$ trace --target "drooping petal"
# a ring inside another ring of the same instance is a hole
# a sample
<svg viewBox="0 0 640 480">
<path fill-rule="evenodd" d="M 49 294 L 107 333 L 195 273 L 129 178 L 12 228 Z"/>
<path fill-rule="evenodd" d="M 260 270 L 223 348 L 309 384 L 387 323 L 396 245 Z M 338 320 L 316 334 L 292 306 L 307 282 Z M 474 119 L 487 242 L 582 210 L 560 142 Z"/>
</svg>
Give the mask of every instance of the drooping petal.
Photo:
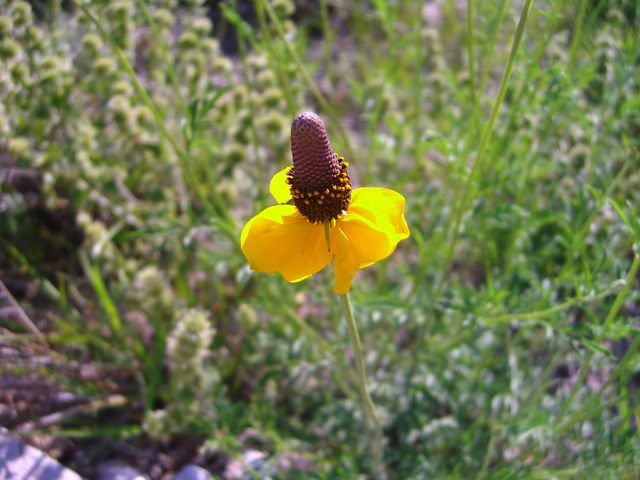
<svg viewBox="0 0 640 480">
<path fill-rule="evenodd" d="M 345 294 L 349 292 L 352 280 L 358 269 L 353 270 L 346 267 L 344 263 L 349 254 L 349 241 L 346 235 L 339 227 L 332 228 L 332 234 L 334 231 L 335 245 L 335 255 L 333 267 L 335 280 L 334 287 L 334 293 L 339 294 Z"/>
<path fill-rule="evenodd" d="M 285 168 L 274 175 L 270 183 L 270 191 L 275 199 L 279 204 L 283 204 L 287 202 L 292 199 L 290 191 L 290 186 L 286 183 L 287 173 L 290 167 Z"/>
<path fill-rule="evenodd" d="M 353 200 L 347 215 L 338 220 L 337 225 L 339 232 L 336 239 L 336 258 L 334 264 L 334 272 L 336 280 L 334 291 L 339 294 L 343 294 L 349 291 L 352 279 L 358 270 L 383 259 L 390 255 L 395 249 L 398 242 L 410 235 L 404 216 L 404 198 L 399 194 L 390 190 L 378 188 L 364 188 L 353 191 Z"/>
<path fill-rule="evenodd" d="M 390 238 L 390 242 L 394 244 L 394 250 L 396 244 L 409 236 L 409 230 L 404 215 L 405 200 L 403 196 L 392 190 L 381 188 L 360 188 L 353 191 L 351 205 L 349 209 L 349 214 L 357 214 L 366 218 L 388 234 Z M 344 218 L 348 221 L 348 216 Z"/>
<path fill-rule="evenodd" d="M 330 262 L 332 254 L 328 251 L 323 224 L 311 224 L 292 205 L 280 205 L 267 208 L 248 222 L 243 229 L 241 237 L 241 248 L 247 259 L 252 270 L 269 273 L 279 272 L 288 282 L 296 282 L 304 279 L 318 272 Z"/>
</svg>

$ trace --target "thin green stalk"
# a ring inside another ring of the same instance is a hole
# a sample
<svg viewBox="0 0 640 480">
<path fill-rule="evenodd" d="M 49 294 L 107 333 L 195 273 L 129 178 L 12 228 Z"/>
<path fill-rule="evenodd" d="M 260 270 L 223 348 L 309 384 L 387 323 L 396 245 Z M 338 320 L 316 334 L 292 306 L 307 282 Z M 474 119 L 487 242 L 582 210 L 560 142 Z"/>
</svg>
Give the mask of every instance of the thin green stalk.
<svg viewBox="0 0 640 480">
<path fill-rule="evenodd" d="M 326 0 L 320 0 L 320 7 L 321 21 L 324 38 L 324 54 L 326 59 L 327 77 L 331 89 L 334 89 L 334 72 L 332 55 L 333 33 L 330 27 L 329 20 L 328 9 Z"/>
<path fill-rule="evenodd" d="M 258 141 L 258 134 L 253 115 L 249 118 L 252 135 L 252 144 L 256 161 L 258 192 L 258 201 L 253 212 L 262 211 L 266 206 L 266 201 L 267 197 L 263 157 L 260 153 Z M 244 35 L 242 29 L 237 29 L 237 39 L 244 81 L 250 92 L 254 91 L 246 58 L 246 48 Z M 255 111 L 253 100 L 253 96 L 249 93 L 248 98 L 249 108 L 251 112 Z M 231 5 L 237 11 L 237 0 L 232 0 Z"/>
<path fill-rule="evenodd" d="M 97 264 L 91 264 L 89 257 L 85 250 L 80 250 L 79 255 L 80 261 L 84 271 L 85 275 L 90 281 L 94 290 L 100 301 L 109 319 L 112 331 L 115 336 L 120 337 L 122 329 L 122 321 L 118 310 L 110 295 L 102 278 L 101 272 Z"/>
<path fill-rule="evenodd" d="M 608 0 L 599 0 L 598 4 L 592 9 L 588 19 L 585 23 L 585 30 L 590 32 L 593 27 L 593 24 L 596 22 L 600 15 L 602 9 L 608 2 Z"/>
<path fill-rule="evenodd" d="M 157 25 L 146 4 L 145 0 L 137 0 L 138 5 L 151 29 L 152 33 L 157 45 L 160 47 L 163 58 L 169 79 L 172 85 L 180 107 L 183 112 L 184 118 L 187 119 L 190 117 L 190 113 L 181 92 L 174 66 L 174 62 L 170 57 L 169 51 L 161 36 Z"/>
<path fill-rule="evenodd" d="M 484 155 L 493 131 L 493 128 L 506 92 L 514 65 L 519 45 L 522 39 L 526 22 L 531 5 L 532 0 L 526 0 L 516 31 L 508 61 L 501 82 L 498 95 L 496 99 L 489 119 L 485 127 L 480 143 L 477 154 L 467 181 L 463 190 L 463 196 L 456 214 L 453 235 L 443 268 L 442 272 L 448 272 L 452 263 L 456 245 L 459 237 L 462 218 L 465 212 L 471 195 L 472 187 L 484 159 Z M 435 299 L 438 297 L 445 283 L 447 276 L 443 275 L 436 289 Z"/>
<path fill-rule="evenodd" d="M 420 256 L 421 260 L 418 272 L 415 276 L 416 281 L 414 282 L 410 293 L 407 299 L 412 299 L 424 285 L 422 279 L 440 252 L 441 247 L 447 240 L 454 218 L 451 214 L 447 214 L 444 227 L 438 238 L 433 238 L 430 243 L 430 248 L 428 248 L 426 254 Z M 462 154 L 458 155 L 459 161 L 465 162 L 471 150 L 472 146 L 471 140 L 464 142 Z M 452 198 L 458 198 L 462 182 L 462 176 L 456 176 L 454 191 Z M 441 216 L 443 211 L 449 207 L 446 203 L 440 212 L 437 216 Z M 442 271 L 443 275 L 442 281 L 444 281 L 447 272 Z"/>
<path fill-rule="evenodd" d="M 585 415 L 586 410 L 590 408 L 596 402 L 601 401 L 603 393 L 607 390 L 612 383 L 620 377 L 620 383 L 626 382 L 633 373 L 633 368 L 628 369 L 632 371 L 623 377 L 622 374 L 623 370 L 629 366 L 628 364 L 635 354 L 640 344 L 640 336 L 636 336 L 623 357 L 618 363 L 611 373 L 608 378 L 594 395 L 581 405 L 581 408 L 576 412 L 570 416 L 568 420 L 558 427 L 561 430 L 568 428 L 581 420 Z"/>
<path fill-rule="evenodd" d="M 625 396 L 618 397 L 606 402 L 601 402 L 592 410 L 588 412 L 586 404 L 580 411 L 575 414 L 566 422 L 555 428 L 555 432 L 558 433 L 565 431 L 573 427 L 577 423 L 592 418 L 594 418 L 596 413 L 615 407 L 619 404 L 620 401 L 627 401 L 631 400 L 635 404 L 640 396 L 640 392 L 636 390 L 629 393 Z M 590 409 L 593 403 L 593 402 L 588 405 Z"/>
<path fill-rule="evenodd" d="M 589 297 L 579 298 L 573 298 L 566 301 L 561 304 L 551 308 L 543 310 L 525 313 L 509 314 L 483 319 L 483 323 L 488 326 L 515 320 L 524 321 L 534 320 L 547 317 L 571 307 L 574 306 L 592 302 L 603 298 L 609 295 L 618 288 L 618 284 L 600 293 Z"/>
<path fill-rule="evenodd" d="M 47 278 L 42 275 L 35 269 L 24 255 L 12 244 L 4 241 L 2 237 L 0 237 L 0 245 L 20 263 L 30 276 L 39 279 L 39 286 L 45 294 L 52 300 L 67 314 L 76 322 L 81 322 L 83 318 L 79 311 L 65 301 L 60 292 Z"/>
<path fill-rule="evenodd" d="M 354 352 L 358 382 L 358 386 L 363 407 L 363 416 L 366 420 L 369 414 L 373 420 L 375 427 L 375 439 L 370 439 L 372 451 L 374 467 L 374 471 L 377 478 L 383 478 L 383 472 L 382 457 L 383 449 L 382 440 L 383 440 L 381 423 L 375 409 L 375 407 L 367 389 L 365 365 L 362 351 L 361 344 L 350 301 L 349 294 L 339 294 L 348 329 L 350 341 Z"/>
<path fill-rule="evenodd" d="M 275 67 L 281 87 L 285 95 L 285 98 L 290 116 L 294 117 L 297 113 L 296 105 L 290 84 L 288 78 L 281 61 L 277 57 L 272 37 L 265 20 L 263 8 L 262 8 L 266 3 L 256 0 L 254 2 L 260 27 L 267 49 L 271 62 Z"/>
<path fill-rule="evenodd" d="M 576 478 L 579 472 L 577 468 L 567 468 L 569 469 L 557 470 L 545 470 L 534 472 L 530 474 L 523 478 L 523 480 L 545 480 L 549 478 L 565 477 Z"/>
<path fill-rule="evenodd" d="M 473 30 L 472 26 L 473 16 L 473 7 L 470 0 L 468 0 L 468 11 L 467 34 L 469 41 L 468 45 L 470 62 L 470 74 L 471 80 L 470 84 L 473 107 L 473 111 L 472 115 L 474 123 L 474 128 L 469 130 L 469 137 L 468 141 L 464 142 L 463 153 L 458 157 L 465 163 L 473 144 L 473 139 L 479 130 L 479 123 L 480 97 L 484 90 L 491 64 L 491 62 L 500 29 L 500 25 L 504 14 L 506 0 L 502 0 L 498 17 L 494 28 L 481 83 L 476 96 L 476 90 L 474 86 L 475 76 L 473 58 Z M 453 217 L 448 215 L 443 233 L 442 240 L 430 248 L 426 261 L 424 261 L 420 273 L 416 278 L 421 278 L 437 255 L 442 244 L 446 239 L 450 230 Z M 461 187 L 461 177 L 456 182 L 452 198 L 458 198 Z M 410 295 L 412 297 L 416 293 L 422 282 L 415 282 Z"/>
<path fill-rule="evenodd" d="M 418 178 L 418 173 L 420 168 L 422 157 L 422 139 L 423 131 L 421 127 L 422 97 L 423 66 L 425 53 L 422 31 L 423 26 L 422 3 L 417 1 L 416 24 L 416 28 L 418 32 L 418 36 L 415 63 L 416 63 L 414 82 L 414 105 L 415 109 L 413 115 L 414 119 L 414 148 L 415 178 Z"/>
<path fill-rule="evenodd" d="M 560 346 L 556 351 L 559 336 L 555 335 L 554 340 L 549 349 L 550 352 L 555 352 L 541 374 L 537 378 L 535 382 L 530 389 L 530 391 L 526 398 L 521 403 L 522 407 L 538 403 L 541 399 L 541 397 L 547 394 L 548 383 L 557 367 L 564 359 L 569 347 L 565 345 Z"/>
<path fill-rule="evenodd" d="M 482 95 L 485 89 L 489 74 L 497 41 L 500 31 L 500 26 L 502 22 L 506 8 L 507 0 L 501 0 L 498 14 L 489 44 L 487 52 L 487 56 L 480 85 L 478 89 L 478 95 Z"/>
<path fill-rule="evenodd" d="M 357 160 L 357 156 L 352 147 L 345 129 L 340 127 L 340 121 L 336 112 L 319 90 L 308 73 L 300 57 L 292 44 L 287 40 L 281 23 L 271 6 L 266 0 L 255 0 L 256 4 L 260 4 L 264 8 L 273 24 L 280 39 L 287 49 L 292 58 L 296 64 L 297 68 L 305 83 L 316 99 L 322 108 L 329 116 L 338 133 L 341 137 L 347 151 L 350 162 L 354 162 L 360 178 L 364 178 L 361 165 Z"/>
<path fill-rule="evenodd" d="M 538 42 L 532 59 L 529 63 L 523 78 L 528 79 L 531 77 L 532 69 L 539 65 L 545 50 L 553 35 L 552 29 L 556 24 L 556 18 L 561 7 L 565 5 L 568 0 L 557 0 L 552 10 L 549 15 L 549 19 L 542 34 Z M 540 87 L 540 82 L 535 85 L 533 89 L 529 89 L 530 85 L 528 81 L 522 83 L 517 93 L 513 102 L 509 119 L 502 144 L 508 142 L 511 137 L 511 133 L 517 121 L 519 110 L 519 106 L 524 96 L 528 93 L 531 99 Z"/>
<path fill-rule="evenodd" d="M 52 28 L 56 26 L 60 16 L 61 8 L 61 0 L 51 0 L 49 3 L 49 7 L 47 13 L 47 21 L 50 27 Z"/>
<path fill-rule="evenodd" d="M 441 239 L 432 245 L 427 254 L 425 260 L 421 262 L 419 273 L 415 278 L 422 278 L 438 254 L 442 245 L 448 236 L 454 216 L 448 215 Z M 492 56 L 497 40 L 500 25 L 506 9 L 506 0 L 502 0 L 498 17 L 494 30 L 494 34 L 490 46 L 484 71 L 481 85 L 477 93 L 481 95 L 484 90 L 490 68 Z M 464 142 L 463 153 L 458 157 L 465 162 L 473 145 L 471 140 Z M 419 290 L 423 282 L 414 282 L 409 298 L 412 298 Z M 461 178 L 456 183 L 452 198 L 458 198 L 461 187 Z M 479 100 L 477 103 L 479 111 Z M 441 279 L 444 281 L 446 275 Z"/>
<path fill-rule="evenodd" d="M 479 102 L 476 94 L 475 75 L 475 63 L 474 46 L 473 23 L 474 16 L 473 9 L 473 0 L 467 0 L 467 43 L 469 66 L 469 87 L 472 106 L 472 118 L 474 126 L 474 132 L 479 131 L 479 120 L 478 116 L 479 110 Z"/>
<path fill-rule="evenodd" d="M 538 66 L 544 52 L 553 35 L 552 29 L 556 24 L 558 13 L 561 7 L 564 7 L 568 0 L 557 0 L 552 9 L 549 15 L 549 19 L 544 29 L 533 56 L 532 61 L 529 65 L 527 72 L 529 73 L 534 66 Z"/>
<path fill-rule="evenodd" d="M 617 296 L 602 326 L 603 326 L 601 333 L 596 337 L 595 342 L 599 343 L 605 335 L 607 329 L 612 323 L 620 308 L 631 285 L 633 284 L 636 272 L 640 266 L 640 255 L 635 255 L 634 260 L 625 279 L 625 284 Z M 572 390 L 557 418 L 555 424 L 557 426 L 565 415 L 583 382 L 594 354 L 593 350 L 590 350 L 584 363 L 577 381 L 574 385 Z"/>
<path fill-rule="evenodd" d="M 567 61 L 567 70 L 571 70 L 573 66 L 577 49 L 580 43 L 582 30 L 582 26 L 585 14 L 586 8 L 586 0 L 581 0 L 572 38 L 570 46 L 569 53 Z"/>
<path fill-rule="evenodd" d="M 491 431 L 490 437 L 484 457 L 482 465 L 478 473 L 475 478 L 476 480 L 480 480 L 484 478 L 488 469 L 494 447 L 496 441 L 497 431 L 500 427 L 494 427 Z"/>
</svg>

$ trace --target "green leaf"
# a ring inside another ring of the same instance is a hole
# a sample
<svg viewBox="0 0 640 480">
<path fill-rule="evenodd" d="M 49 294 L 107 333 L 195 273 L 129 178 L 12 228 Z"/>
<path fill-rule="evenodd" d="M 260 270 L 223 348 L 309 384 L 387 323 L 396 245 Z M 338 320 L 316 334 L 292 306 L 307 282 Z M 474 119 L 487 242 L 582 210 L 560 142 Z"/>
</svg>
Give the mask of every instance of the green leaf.
<svg viewBox="0 0 640 480">
<path fill-rule="evenodd" d="M 584 339 L 580 339 L 580 342 L 588 349 L 596 353 L 601 353 L 611 358 L 615 358 L 615 356 L 606 348 L 593 341 Z"/>
<path fill-rule="evenodd" d="M 205 146 L 209 143 L 205 141 L 198 141 L 191 144 L 191 148 L 197 148 L 203 146 Z"/>
<path fill-rule="evenodd" d="M 609 199 L 608 202 L 616 211 L 620 217 L 627 226 L 631 227 L 629 220 L 624 211 L 613 199 Z"/>
<path fill-rule="evenodd" d="M 224 3 L 220 3 L 219 5 L 226 19 L 236 26 L 244 35 L 248 36 L 253 37 L 253 31 L 250 25 L 243 21 L 241 17 L 233 10 L 229 6 Z"/>
<path fill-rule="evenodd" d="M 110 295 L 102 278 L 101 272 L 97 264 L 91 264 L 88 256 L 84 250 L 80 250 L 80 260 L 86 276 L 90 281 L 98 298 L 100 301 L 110 321 L 111 326 L 114 333 L 119 333 L 122 328 L 122 324 L 118 310 Z"/>
<path fill-rule="evenodd" d="M 105 245 L 115 237 L 126 224 L 126 220 L 120 220 L 106 232 L 102 236 L 93 246 L 91 249 L 91 258 L 96 261 L 100 256 Z"/>
<path fill-rule="evenodd" d="M 231 85 L 227 85 L 227 86 L 220 88 L 212 98 L 204 103 L 201 109 L 199 114 L 198 119 L 199 120 L 212 108 L 215 103 L 221 96 L 232 88 Z"/>
</svg>

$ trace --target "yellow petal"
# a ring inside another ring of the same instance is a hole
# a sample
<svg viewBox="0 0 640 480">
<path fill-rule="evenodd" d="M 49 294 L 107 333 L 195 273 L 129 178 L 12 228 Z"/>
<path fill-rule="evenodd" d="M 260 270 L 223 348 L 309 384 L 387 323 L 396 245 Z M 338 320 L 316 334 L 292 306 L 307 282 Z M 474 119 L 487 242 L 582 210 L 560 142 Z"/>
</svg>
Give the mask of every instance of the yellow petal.
<svg viewBox="0 0 640 480">
<path fill-rule="evenodd" d="M 364 188 L 353 191 L 352 203 L 347 215 L 338 220 L 337 225 L 339 232 L 336 236 L 336 258 L 334 264 L 334 273 L 336 280 L 334 292 L 340 294 L 347 293 L 350 289 L 351 281 L 359 269 L 368 266 L 389 256 L 395 249 L 398 242 L 409 236 L 409 231 L 403 214 L 404 210 L 404 198 L 396 192 L 379 188 Z"/>
<path fill-rule="evenodd" d="M 332 254 L 328 251 L 323 224 L 311 224 L 298 212 L 295 206 L 281 205 L 268 208 L 249 221 L 244 227 L 241 237 L 241 248 L 247 259 L 252 270 L 269 273 L 279 272 L 288 282 L 296 282 L 304 279 L 318 272 L 330 262 Z"/>
<path fill-rule="evenodd" d="M 334 287 L 334 293 L 339 294 L 345 294 L 349 292 L 352 280 L 358 269 L 348 269 L 344 263 L 349 253 L 349 242 L 345 233 L 338 228 L 333 228 L 332 231 L 335 231 L 335 250 L 336 252 L 334 260 L 333 268 L 335 280 Z"/>
<path fill-rule="evenodd" d="M 404 215 L 405 200 L 403 196 L 392 190 L 381 188 L 360 188 L 353 191 L 352 196 L 351 204 L 348 210 L 349 214 L 355 214 L 360 215 L 368 219 L 378 228 L 386 232 L 390 237 L 390 241 L 395 244 L 409 236 L 409 230 Z M 348 215 L 344 218 L 348 221 Z"/>
<path fill-rule="evenodd" d="M 286 167 L 286 168 L 279 172 L 274 175 L 270 183 L 270 191 L 275 199 L 279 204 L 283 204 L 287 202 L 292 199 L 290 191 L 290 186 L 286 184 L 287 172 L 290 167 Z"/>
</svg>

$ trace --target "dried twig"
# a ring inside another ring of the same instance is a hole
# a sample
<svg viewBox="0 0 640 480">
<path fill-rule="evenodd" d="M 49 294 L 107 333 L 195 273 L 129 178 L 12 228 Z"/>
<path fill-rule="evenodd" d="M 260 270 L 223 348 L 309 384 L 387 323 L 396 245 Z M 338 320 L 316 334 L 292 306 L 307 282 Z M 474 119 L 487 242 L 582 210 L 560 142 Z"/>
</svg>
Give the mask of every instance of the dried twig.
<svg viewBox="0 0 640 480">
<path fill-rule="evenodd" d="M 27 328 L 32 331 L 44 346 L 48 349 L 50 348 L 43 334 L 36 326 L 26 314 L 24 311 L 0 279 L 0 294 L 4 295 L 13 308 L 16 313 L 18 317 Z"/>
<path fill-rule="evenodd" d="M 69 408 L 65 410 L 44 416 L 37 420 L 26 422 L 16 427 L 15 431 L 28 431 L 49 426 L 59 423 L 65 419 L 80 413 L 88 413 L 100 410 L 104 408 L 116 407 L 124 405 L 128 402 L 127 398 L 121 395 L 114 395 L 102 400 L 96 400 L 86 404 L 78 405 Z"/>
</svg>

